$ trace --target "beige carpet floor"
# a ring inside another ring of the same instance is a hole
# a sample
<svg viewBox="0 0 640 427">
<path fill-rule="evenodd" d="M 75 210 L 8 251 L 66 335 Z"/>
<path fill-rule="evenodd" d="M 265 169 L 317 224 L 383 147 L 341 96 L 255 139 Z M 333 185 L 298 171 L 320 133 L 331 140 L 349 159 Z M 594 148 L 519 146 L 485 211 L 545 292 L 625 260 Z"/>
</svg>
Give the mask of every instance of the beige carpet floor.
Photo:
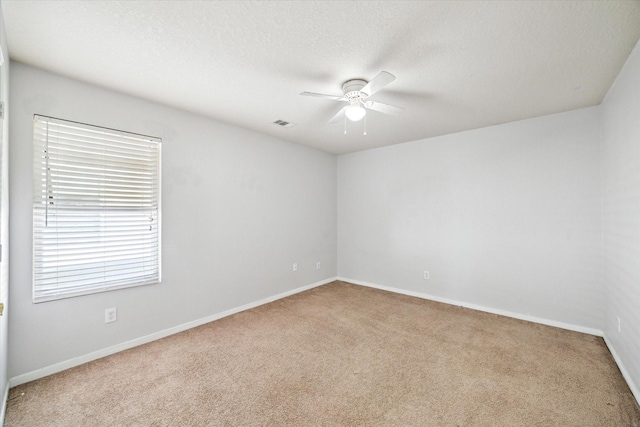
<svg viewBox="0 0 640 427">
<path fill-rule="evenodd" d="M 5 426 L 397 426 L 625 426 L 640 426 L 640 410 L 601 338 L 340 282 L 336 282 L 241 313 L 11 389 Z"/>
</svg>

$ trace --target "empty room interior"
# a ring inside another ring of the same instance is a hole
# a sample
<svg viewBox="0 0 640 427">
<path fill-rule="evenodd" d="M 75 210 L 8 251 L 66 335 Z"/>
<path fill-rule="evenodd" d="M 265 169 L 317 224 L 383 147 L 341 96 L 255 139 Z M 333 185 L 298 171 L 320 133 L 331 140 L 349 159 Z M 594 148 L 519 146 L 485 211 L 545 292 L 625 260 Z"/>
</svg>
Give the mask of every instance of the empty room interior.
<svg viewBox="0 0 640 427">
<path fill-rule="evenodd" d="M 164 425 L 640 426 L 640 1 L 62 1 L 0 0 L 0 385 L 4 393 L 0 418 L 8 426 Z"/>
</svg>

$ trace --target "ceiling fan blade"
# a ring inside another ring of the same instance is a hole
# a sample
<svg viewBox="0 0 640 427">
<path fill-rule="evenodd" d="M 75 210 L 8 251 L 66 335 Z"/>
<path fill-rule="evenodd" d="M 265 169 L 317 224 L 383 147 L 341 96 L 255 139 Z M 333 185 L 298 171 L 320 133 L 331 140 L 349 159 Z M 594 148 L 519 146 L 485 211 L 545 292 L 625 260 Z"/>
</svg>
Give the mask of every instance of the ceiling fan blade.
<svg viewBox="0 0 640 427">
<path fill-rule="evenodd" d="M 359 91 L 371 96 L 372 95 L 396 79 L 395 76 L 385 71 L 381 71 L 379 74 Z"/>
<path fill-rule="evenodd" d="M 364 106 L 369 109 L 383 113 L 393 115 L 400 115 L 404 110 L 404 108 L 399 107 L 379 102 L 373 101 L 364 101 Z"/>
<path fill-rule="evenodd" d="M 345 110 L 349 107 L 345 106 L 336 114 L 329 120 L 329 123 L 334 123 L 341 119 L 344 116 Z"/>
<path fill-rule="evenodd" d="M 343 100 L 343 97 L 324 94 L 315 93 L 311 92 L 301 92 L 300 95 L 306 96 L 310 96 L 323 98 L 335 100 Z"/>
</svg>

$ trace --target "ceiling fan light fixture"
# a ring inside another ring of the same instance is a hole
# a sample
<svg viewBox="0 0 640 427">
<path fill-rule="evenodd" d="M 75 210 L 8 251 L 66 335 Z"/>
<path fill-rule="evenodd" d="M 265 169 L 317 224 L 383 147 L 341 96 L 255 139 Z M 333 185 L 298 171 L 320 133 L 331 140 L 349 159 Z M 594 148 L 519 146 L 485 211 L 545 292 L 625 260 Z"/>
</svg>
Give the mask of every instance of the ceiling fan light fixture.
<svg viewBox="0 0 640 427">
<path fill-rule="evenodd" d="M 348 105 L 339 110 L 328 122 L 333 124 L 344 117 L 346 134 L 346 120 L 355 122 L 364 119 L 366 124 L 366 119 L 367 109 L 373 110 L 384 114 L 397 115 L 403 111 L 403 108 L 398 107 L 375 101 L 369 101 L 368 98 L 395 80 L 397 78 L 390 73 L 382 70 L 374 79 L 368 82 L 361 79 L 354 79 L 346 81 L 342 86 L 343 92 L 343 96 L 329 95 L 311 92 L 301 92 L 300 95 L 318 97 L 346 103 L 347 101 Z"/>
<path fill-rule="evenodd" d="M 366 111 L 362 106 L 358 105 L 352 105 L 348 107 L 347 107 L 345 111 L 346 116 L 349 120 L 354 121 L 358 121 L 362 119 L 366 115 Z"/>
</svg>

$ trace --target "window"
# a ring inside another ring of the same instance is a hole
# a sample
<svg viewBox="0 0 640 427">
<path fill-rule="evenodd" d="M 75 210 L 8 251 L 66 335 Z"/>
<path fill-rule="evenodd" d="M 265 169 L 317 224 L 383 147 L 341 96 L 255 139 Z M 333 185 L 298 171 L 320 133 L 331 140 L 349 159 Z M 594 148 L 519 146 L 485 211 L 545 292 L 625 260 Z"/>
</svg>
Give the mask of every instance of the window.
<svg viewBox="0 0 640 427">
<path fill-rule="evenodd" d="M 33 223 L 34 252 L 33 257 L 33 301 L 37 303 L 52 300 L 140 285 L 160 282 L 160 139 L 41 116 L 34 116 Z"/>
</svg>

